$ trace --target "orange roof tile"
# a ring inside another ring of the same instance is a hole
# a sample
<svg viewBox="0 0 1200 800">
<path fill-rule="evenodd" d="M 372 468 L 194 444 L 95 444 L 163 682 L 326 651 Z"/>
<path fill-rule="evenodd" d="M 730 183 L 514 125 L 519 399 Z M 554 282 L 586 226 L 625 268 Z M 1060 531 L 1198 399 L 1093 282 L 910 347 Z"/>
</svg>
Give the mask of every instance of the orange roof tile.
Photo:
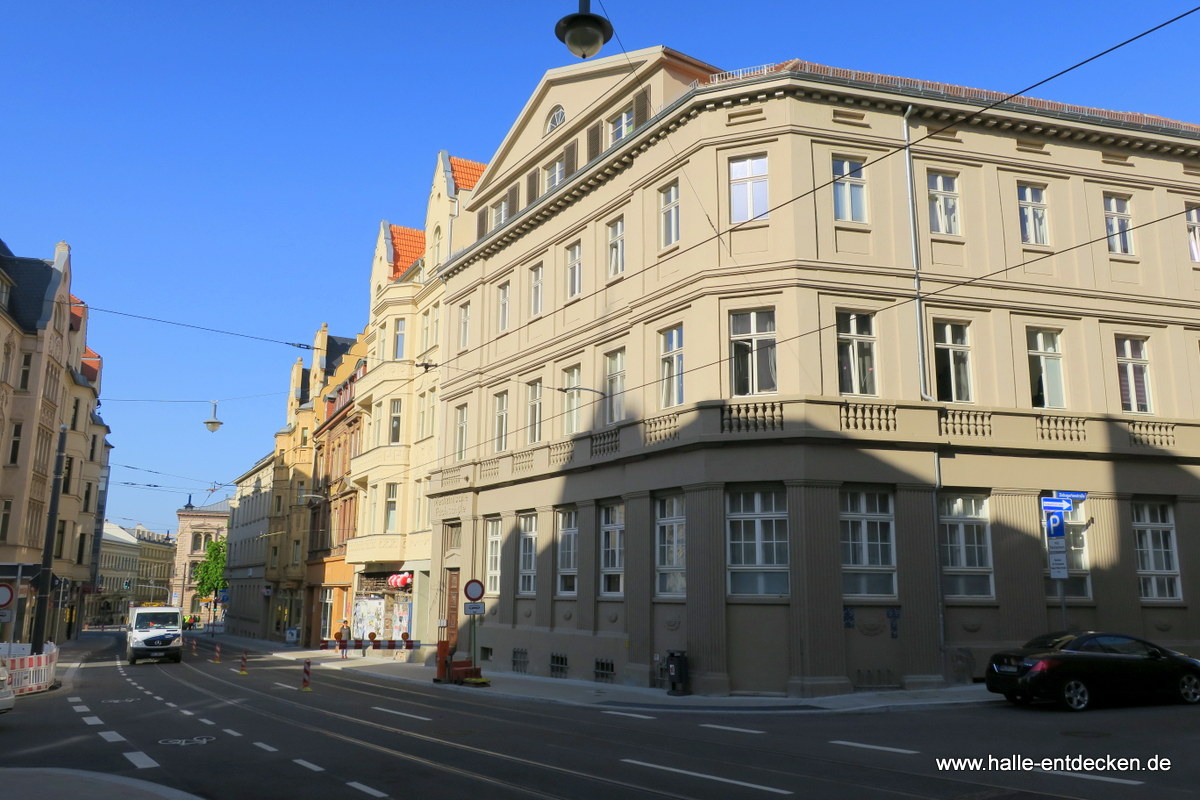
<svg viewBox="0 0 1200 800">
<path fill-rule="evenodd" d="M 423 230 L 394 225 L 390 225 L 391 233 L 393 256 L 391 275 L 392 280 L 396 279 L 419 258 L 425 253 L 425 234 Z"/>
<path fill-rule="evenodd" d="M 487 165 L 482 163 L 451 156 L 449 159 L 453 178 L 458 189 L 469 190 L 474 189 Z"/>
<path fill-rule="evenodd" d="M 85 350 L 81 360 L 81 371 L 85 378 L 91 382 L 95 382 L 99 376 L 100 370 L 102 366 L 102 357 L 89 347 L 85 346 Z"/>
</svg>

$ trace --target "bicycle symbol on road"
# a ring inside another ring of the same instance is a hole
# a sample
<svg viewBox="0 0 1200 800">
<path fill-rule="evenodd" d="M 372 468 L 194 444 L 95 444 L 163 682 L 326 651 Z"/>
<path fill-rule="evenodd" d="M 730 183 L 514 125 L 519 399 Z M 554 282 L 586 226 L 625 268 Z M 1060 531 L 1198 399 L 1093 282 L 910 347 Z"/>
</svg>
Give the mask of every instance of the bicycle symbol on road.
<svg viewBox="0 0 1200 800">
<path fill-rule="evenodd" d="M 214 740 L 215 736 L 202 735 L 184 739 L 165 739 L 159 740 L 158 744 L 183 746 L 196 745 L 203 745 Z"/>
</svg>

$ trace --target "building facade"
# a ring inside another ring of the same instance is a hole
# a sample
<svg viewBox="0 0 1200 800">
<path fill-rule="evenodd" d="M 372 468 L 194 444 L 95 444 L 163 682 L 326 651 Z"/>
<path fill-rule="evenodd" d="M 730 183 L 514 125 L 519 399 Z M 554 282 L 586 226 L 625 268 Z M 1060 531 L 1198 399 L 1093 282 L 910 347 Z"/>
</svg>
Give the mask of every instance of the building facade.
<svg viewBox="0 0 1200 800">
<path fill-rule="evenodd" d="M 685 651 L 697 692 L 809 695 L 876 687 L 920 687 L 981 676 L 988 652 L 1060 627 L 1117 628 L 1185 649 L 1200 644 L 1200 623 L 1188 607 L 1200 593 L 1200 544 L 1186 533 L 1199 524 L 1200 380 L 1200 126 L 1110 112 L 796 62 L 727 73 L 665 48 L 653 48 L 547 72 L 462 208 L 478 239 L 441 264 L 442 306 L 456 314 L 440 332 L 440 457 L 432 478 L 432 579 L 444 589 L 430 616 L 454 621 L 466 579 L 484 581 L 486 609 L 477 633 L 485 669 L 661 686 L 668 651 Z M 1068 547 L 1050 562 L 1040 499 L 1066 489 L 1076 493 L 1067 512 Z"/>
<path fill-rule="evenodd" d="M 169 604 L 174 568 L 177 542 L 169 535 L 152 531 L 139 524 L 131 529 L 124 529 L 135 537 L 139 546 L 138 561 L 138 574 L 135 589 L 135 599 L 141 604 Z"/>
<path fill-rule="evenodd" d="M 265 580 L 266 550 L 273 491 L 273 475 L 275 456 L 273 452 L 263 457 L 256 465 L 236 479 L 234 496 L 228 501 L 231 508 L 226 567 L 226 573 L 230 602 L 226 610 L 226 631 L 233 635 L 260 638 L 267 637 L 272 588 Z"/>
<path fill-rule="evenodd" d="M 180 606 L 185 615 L 197 615 L 205 622 L 222 620 L 223 611 L 219 603 L 220 597 L 202 596 L 196 591 L 196 567 L 207 558 L 207 548 L 210 543 L 226 540 L 231 510 L 228 498 L 202 506 L 194 506 L 189 499 L 189 503 L 176 512 L 178 522 L 170 604 Z"/>
</svg>

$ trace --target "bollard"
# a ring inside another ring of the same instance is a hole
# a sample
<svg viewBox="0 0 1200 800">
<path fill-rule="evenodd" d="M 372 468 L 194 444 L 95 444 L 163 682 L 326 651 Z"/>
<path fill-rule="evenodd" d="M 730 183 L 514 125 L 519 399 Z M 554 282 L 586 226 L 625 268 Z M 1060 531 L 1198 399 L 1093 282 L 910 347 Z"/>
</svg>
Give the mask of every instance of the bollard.
<svg viewBox="0 0 1200 800">
<path fill-rule="evenodd" d="M 220 643 L 216 643 L 215 648 L 215 657 L 213 663 L 221 664 L 221 647 Z"/>
<path fill-rule="evenodd" d="M 238 674 L 243 675 L 247 675 L 247 653 L 244 649 L 241 656 L 241 662 L 240 669 Z"/>
<path fill-rule="evenodd" d="M 306 659 L 304 663 L 302 682 L 301 692 L 308 692 L 312 691 L 310 684 L 311 663 L 311 659 Z"/>
<path fill-rule="evenodd" d="M 191 650 L 193 655 L 197 655 L 198 652 L 197 647 L 197 643 L 195 638 L 191 638 Z"/>
</svg>

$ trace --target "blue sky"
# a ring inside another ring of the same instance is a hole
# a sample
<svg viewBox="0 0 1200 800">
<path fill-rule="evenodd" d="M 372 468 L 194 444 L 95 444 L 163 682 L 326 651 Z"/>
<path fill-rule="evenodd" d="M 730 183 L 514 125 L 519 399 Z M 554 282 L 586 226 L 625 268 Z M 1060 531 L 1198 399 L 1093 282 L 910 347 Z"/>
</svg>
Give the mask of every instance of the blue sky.
<svg viewBox="0 0 1200 800">
<path fill-rule="evenodd" d="M 0 9 L 0 237 L 19 256 L 52 258 L 56 241 L 73 245 L 74 293 L 94 307 L 289 342 L 309 342 L 324 321 L 335 335 L 354 336 L 367 322 L 369 267 L 379 220 L 420 227 L 437 150 L 487 162 L 544 71 L 574 60 L 552 34 L 555 20 L 578 7 L 574 0 L 434 3 L 369 0 L 209 0 L 203 3 L 7 0 Z M 1186 2 L 1070 0 L 1024 6 L 958 2 L 822 4 L 772 0 L 752 3 L 595 0 L 592 11 L 608 15 L 618 34 L 601 55 L 662 44 L 728 70 L 797 58 L 821 63 L 1008 92 L 1025 87 L 1191 8 Z M 101 412 L 111 429 L 113 480 L 107 516 L 118 523 L 171 531 L 190 492 L 197 505 L 218 500 L 210 485 L 231 481 L 273 448 L 272 434 L 283 426 L 290 365 L 307 352 L 281 344 L 161 324 L 95 310 L 88 341 L 105 359 Z M 1033 92 L 1053 100 L 1200 122 L 1194 78 L 1200 12 Z M 214 398 L 225 426 L 214 435 L 203 428 Z"/>
</svg>

